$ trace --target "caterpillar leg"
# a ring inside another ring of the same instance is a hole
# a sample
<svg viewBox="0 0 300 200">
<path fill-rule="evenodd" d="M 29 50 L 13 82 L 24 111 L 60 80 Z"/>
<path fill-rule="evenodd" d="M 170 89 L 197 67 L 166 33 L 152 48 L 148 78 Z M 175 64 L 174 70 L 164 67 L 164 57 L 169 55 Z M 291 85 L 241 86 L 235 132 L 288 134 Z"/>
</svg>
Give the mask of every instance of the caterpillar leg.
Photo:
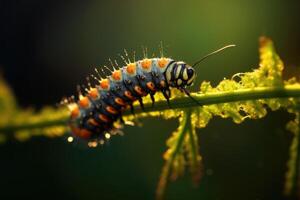
<svg viewBox="0 0 300 200">
<path fill-rule="evenodd" d="M 169 102 L 170 96 L 171 94 L 169 89 L 166 89 L 162 91 L 163 94 L 167 101 L 168 107 L 171 108 L 170 101 Z"/>
<path fill-rule="evenodd" d="M 122 115 L 120 115 L 120 120 L 121 124 L 125 124 L 125 122 Z"/>
<path fill-rule="evenodd" d="M 129 104 L 130 108 L 130 112 L 133 114 L 131 115 L 135 115 L 133 104 Z"/>
<path fill-rule="evenodd" d="M 154 94 L 156 93 L 150 93 L 150 97 L 152 102 L 152 107 L 154 107 L 155 101 Z"/>
<path fill-rule="evenodd" d="M 138 100 L 140 104 L 142 110 L 144 111 L 144 105 L 143 100 L 144 99 L 140 98 Z"/>
</svg>

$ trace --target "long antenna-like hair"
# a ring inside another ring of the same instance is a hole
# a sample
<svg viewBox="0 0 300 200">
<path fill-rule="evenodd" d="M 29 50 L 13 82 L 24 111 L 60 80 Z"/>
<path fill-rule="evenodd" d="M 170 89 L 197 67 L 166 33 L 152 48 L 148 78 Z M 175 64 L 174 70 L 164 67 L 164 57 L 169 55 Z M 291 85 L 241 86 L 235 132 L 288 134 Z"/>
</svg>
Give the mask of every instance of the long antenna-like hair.
<svg viewBox="0 0 300 200">
<path fill-rule="evenodd" d="M 232 44 L 230 45 L 228 45 L 221 48 L 206 55 L 199 60 L 195 62 L 192 66 L 193 67 L 194 67 L 201 62 L 212 55 L 216 54 L 228 48 L 234 47 L 237 45 Z"/>
</svg>

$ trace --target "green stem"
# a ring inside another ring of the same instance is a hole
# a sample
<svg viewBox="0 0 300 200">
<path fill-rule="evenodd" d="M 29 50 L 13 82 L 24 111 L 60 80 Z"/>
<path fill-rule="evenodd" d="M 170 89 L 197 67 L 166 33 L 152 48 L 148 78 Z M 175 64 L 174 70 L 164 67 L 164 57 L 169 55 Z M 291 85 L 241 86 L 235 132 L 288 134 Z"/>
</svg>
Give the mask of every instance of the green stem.
<svg viewBox="0 0 300 200">
<path fill-rule="evenodd" d="M 275 87 L 259 87 L 248 89 L 240 89 L 232 91 L 222 92 L 221 91 L 203 94 L 199 93 L 190 93 L 201 105 L 206 105 L 222 103 L 238 101 L 253 100 L 259 99 L 276 98 L 300 97 L 300 85 L 289 85 L 291 86 Z M 6 132 L 27 129 L 40 128 L 57 125 L 61 125 L 66 124 L 69 116 L 65 116 L 65 118 L 56 119 L 48 121 L 44 121 L 40 122 L 23 124 L 19 125 L 11 124 L 0 127 L 0 132 Z M 145 104 L 145 108 L 143 111 L 139 106 L 135 106 L 135 113 L 149 112 L 154 111 L 160 111 L 170 109 L 166 102 L 166 101 L 161 100 L 156 102 L 154 108 L 151 102 Z M 170 104 L 172 109 L 193 107 L 198 105 L 187 96 L 171 99 Z M 123 115 L 129 115 L 130 111 L 127 110 Z"/>
<path fill-rule="evenodd" d="M 187 110 L 183 113 L 182 120 L 180 123 L 183 126 L 180 128 L 180 132 L 176 133 L 178 134 L 178 138 L 170 156 L 170 157 L 166 162 L 166 163 L 163 168 L 159 183 L 158 184 L 156 195 L 158 200 L 162 199 L 167 183 L 172 166 L 175 159 L 182 147 L 184 140 L 186 134 L 187 134 L 190 121 L 191 110 Z"/>
<path fill-rule="evenodd" d="M 43 128 L 53 126 L 65 126 L 67 123 L 67 119 L 68 121 L 69 116 L 67 116 L 63 118 L 46 121 L 44 121 L 33 123 L 27 123 L 15 125 L 11 125 L 0 127 L 0 133 L 15 132 L 15 131 L 24 130 L 39 128 Z"/>
<path fill-rule="evenodd" d="M 191 148 L 192 154 L 192 166 L 191 164 L 192 173 L 195 173 L 197 169 L 197 167 L 199 163 L 197 159 L 198 151 L 199 151 L 197 147 L 198 147 L 197 144 L 198 144 L 196 140 L 198 140 L 194 137 L 196 137 L 193 132 L 195 131 L 195 127 L 192 127 L 192 123 L 189 123 L 189 131 L 188 131 Z"/>
<path fill-rule="evenodd" d="M 170 159 L 170 163 L 174 163 L 173 162 L 176 156 L 179 152 L 182 147 L 182 146 L 186 133 L 188 133 L 189 126 L 191 119 L 190 120 L 191 114 L 191 109 L 190 111 L 189 109 L 185 111 L 183 115 L 183 119 L 182 124 L 184 124 L 184 126 L 182 128 L 182 132 L 181 132 L 179 137 L 178 138 L 178 142 L 177 140 L 176 146 L 173 153 L 172 154 L 171 158 Z"/>
<path fill-rule="evenodd" d="M 252 100 L 261 99 L 278 98 L 295 97 L 300 97 L 300 85 L 289 85 L 291 86 L 275 87 L 259 87 L 248 89 L 240 89 L 231 91 L 221 92 L 220 91 L 216 92 L 208 93 L 204 94 L 198 93 L 191 93 L 191 96 L 198 101 L 201 105 L 209 105 L 214 104 L 231 102 L 238 101 Z M 170 101 L 171 107 L 172 109 L 199 106 L 196 102 L 192 101 L 188 96 L 182 96 L 184 97 L 176 98 Z M 135 110 L 136 113 L 158 111 L 170 109 L 165 101 L 160 101 L 156 102 L 154 108 L 152 108 L 151 103 L 145 104 L 144 112 L 139 106 Z M 130 114 L 128 111 L 124 114 Z"/>
</svg>

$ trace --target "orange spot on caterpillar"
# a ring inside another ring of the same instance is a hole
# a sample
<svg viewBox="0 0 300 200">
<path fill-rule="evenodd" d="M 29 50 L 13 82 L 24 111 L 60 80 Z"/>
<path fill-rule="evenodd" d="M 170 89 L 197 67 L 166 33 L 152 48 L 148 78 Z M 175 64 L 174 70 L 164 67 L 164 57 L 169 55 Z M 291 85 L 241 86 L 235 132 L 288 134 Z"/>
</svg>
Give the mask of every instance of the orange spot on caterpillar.
<svg viewBox="0 0 300 200">
<path fill-rule="evenodd" d="M 89 107 L 90 102 L 89 101 L 88 97 L 84 96 L 80 96 L 79 99 L 80 99 L 79 102 L 80 107 L 85 108 Z"/>
<path fill-rule="evenodd" d="M 72 108 L 71 113 L 71 118 L 74 118 L 72 119 L 79 117 L 80 113 L 80 111 L 78 105 L 74 105 Z"/>
<path fill-rule="evenodd" d="M 89 131 L 85 129 L 81 129 L 73 126 L 71 126 L 71 129 L 74 134 L 75 135 L 81 138 L 85 139 L 89 139 L 92 133 Z"/>
<path fill-rule="evenodd" d="M 90 138 L 90 137 L 92 133 L 89 131 L 85 129 L 81 129 L 80 133 L 80 137 L 83 138 L 87 139 Z"/>
<path fill-rule="evenodd" d="M 131 100 L 135 100 L 136 98 L 132 96 L 131 92 L 130 91 L 126 91 L 125 90 L 124 95 Z"/>
<path fill-rule="evenodd" d="M 91 118 L 88 120 L 88 123 L 94 126 L 99 126 L 99 124 L 95 119 Z"/>
<path fill-rule="evenodd" d="M 110 120 L 108 117 L 103 114 L 99 114 L 98 116 L 101 121 L 108 123 Z"/>
<path fill-rule="evenodd" d="M 166 67 L 166 65 L 168 61 L 166 58 L 161 58 L 158 60 L 158 64 L 160 68 L 162 68 Z"/>
<path fill-rule="evenodd" d="M 99 96 L 97 88 L 91 88 L 89 91 L 89 96 L 94 99 L 98 98 L 98 94 Z"/>
<path fill-rule="evenodd" d="M 150 67 L 152 62 L 151 59 L 144 59 L 141 61 L 141 65 L 143 69 L 147 69 L 147 71 Z"/>
<path fill-rule="evenodd" d="M 124 106 L 127 104 L 123 101 L 124 100 L 118 97 L 114 99 L 116 100 L 114 101 L 119 105 Z"/>
<path fill-rule="evenodd" d="M 111 106 L 107 106 L 106 109 L 109 113 L 114 114 L 118 114 L 118 111 L 114 108 Z"/>
<path fill-rule="evenodd" d="M 127 73 L 133 75 L 131 74 L 135 74 L 136 70 L 136 64 L 135 63 L 131 63 L 127 65 L 126 69 Z"/>
<path fill-rule="evenodd" d="M 151 82 L 147 82 L 147 84 L 146 84 L 148 89 L 153 90 L 151 91 L 155 91 L 155 84 L 154 86 L 153 82 L 149 81 Z"/>
<path fill-rule="evenodd" d="M 139 95 L 144 96 L 145 94 L 145 93 L 140 86 L 135 86 L 134 89 Z"/>
<path fill-rule="evenodd" d="M 103 89 L 108 89 L 109 87 L 109 80 L 107 79 L 102 79 L 100 82 L 100 87 Z"/>
<path fill-rule="evenodd" d="M 121 71 L 119 70 L 117 70 L 112 73 L 112 78 L 115 80 L 121 80 Z"/>
</svg>

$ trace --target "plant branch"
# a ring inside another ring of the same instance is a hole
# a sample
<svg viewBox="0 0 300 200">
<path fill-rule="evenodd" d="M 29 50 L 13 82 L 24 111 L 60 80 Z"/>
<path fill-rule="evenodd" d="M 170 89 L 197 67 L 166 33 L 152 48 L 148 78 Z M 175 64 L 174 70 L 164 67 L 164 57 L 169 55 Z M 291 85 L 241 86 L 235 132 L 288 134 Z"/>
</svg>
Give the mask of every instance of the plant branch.
<svg viewBox="0 0 300 200">
<path fill-rule="evenodd" d="M 191 112 L 190 110 L 186 110 L 183 114 L 181 124 L 183 125 L 179 129 L 178 135 L 176 143 L 172 149 L 172 151 L 169 159 L 167 159 L 166 163 L 163 168 L 162 171 L 160 179 L 158 185 L 156 193 L 157 199 L 158 200 L 162 199 L 167 183 L 174 161 L 176 157 L 179 153 L 182 148 L 185 136 L 188 132 L 189 125 L 190 121 L 190 116 Z"/>
<path fill-rule="evenodd" d="M 198 101 L 201 105 L 207 105 L 223 103 L 238 101 L 255 100 L 260 99 L 281 98 L 294 97 L 300 97 L 300 85 L 289 85 L 291 86 L 275 87 L 258 87 L 251 89 L 241 89 L 225 92 L 221 92 L 221 91 L 203 94 L 199 93 L 191 93 L 191 96 Z M 172 109 L 192 107 L 199 106 L 196 102 L 192 101 L 188 96 L 183 96 L 183 97 L 172 99 L 170 103 Z M 135 110 L 136 113 L 156 111 L 167 110 L 165 109 L 170 109 L 165 101 L 156 102 L 154 108 L 153 108 L 151 103 L 145 104 L 144 112 L 140 107 L 136 107 Z M 130 112 L 126 111 L 125 114 L 130 114 Z"/>
<path fill-rule="evenodd" d="M 223 92 L 221 91 L 202 94 L 200 93 L 191 93 L 191 97 L 192 96 L 202 105 L 206 105 L 222 103 L 238 101 L 253 100 L 262 99 L 277 98 L 300 97 L 300 85 L 287 85 L 289 86 L 277 87 L 257 87 L 249 89 L 241 89 L 230 91 Z M 69 116 L 67 115 L 58 119 L 54 119 L 40 122 L 23 124 L 14 124 L 4 125 L 0 126 L 0 132 L 12 132 L 22 130 L 37 128 L 42 128 L 50 126 L 62 125 L 66 124 Z M 135 112 L 138 114 L 144 112 L 160 111 L 170 109 L 165 100 L 160 100 L 155 103 L 153 108 L 151 102 L 144 104 L 145 109 L 143 110 L 137 105 L 134 106 Z M 172 109 L 183 108 L 188 108 L 192 107 L 199 106 L 196 102 L 192 101 L 188 96 L 184 96 L 176 98 L 170 100 L 170 104 Z M 127 110 L 123 115 L 130 115 L 130 111 Z M 60 113 L 60 110 L 56 111 Z"/>
</svg>

